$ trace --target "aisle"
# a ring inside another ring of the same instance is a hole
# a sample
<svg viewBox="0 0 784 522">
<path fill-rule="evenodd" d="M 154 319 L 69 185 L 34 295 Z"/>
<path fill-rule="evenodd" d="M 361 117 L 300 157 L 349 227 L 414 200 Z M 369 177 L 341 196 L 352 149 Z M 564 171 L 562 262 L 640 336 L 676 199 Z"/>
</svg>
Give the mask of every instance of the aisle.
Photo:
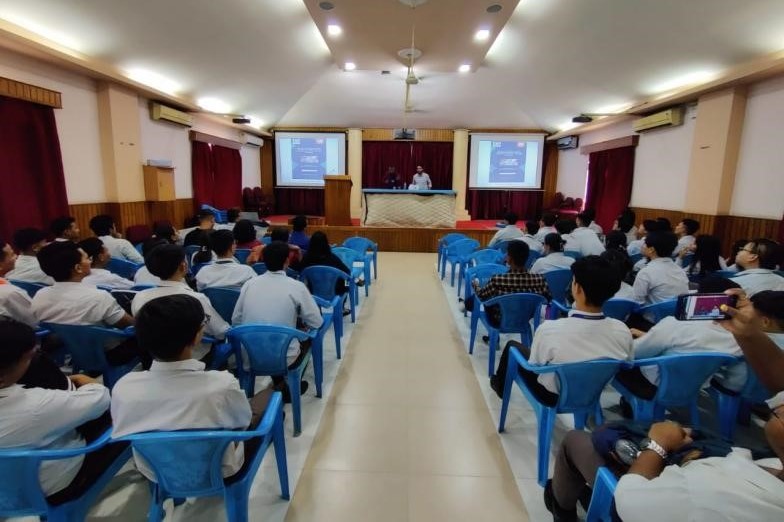
<svg viewBox="0 0 784 522">
<path fill-rule="evenodd" d="M 379 255 L 380 279 L 372 286 L 373 298 L 365 305 L 354 332 L 286 516 L 288 522 L 325 520 L 394 522 L 444 520 L 473 522 L 484 517 L 496 522 L 528 520 L 518 488 L 452 318 L 434 268 L 435 254 L 383 253 Z"/>
</svg>

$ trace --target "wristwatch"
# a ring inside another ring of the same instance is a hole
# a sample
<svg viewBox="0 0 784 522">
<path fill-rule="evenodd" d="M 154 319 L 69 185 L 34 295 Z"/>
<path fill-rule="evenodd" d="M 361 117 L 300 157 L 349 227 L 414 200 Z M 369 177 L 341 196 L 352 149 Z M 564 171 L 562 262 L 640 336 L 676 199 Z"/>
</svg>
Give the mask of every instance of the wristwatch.
<svg viewBox="0 0 784 522">
<path fill-rule="evenodd" d="M 649 438 L 644 438 L 640 444 L 641 452 L 646 450 L 650 450 L 656 453 L 662 460 L 666 460 L 668 456 L 667 451 L 659 444 L 655 441 Z"/>
</svg>

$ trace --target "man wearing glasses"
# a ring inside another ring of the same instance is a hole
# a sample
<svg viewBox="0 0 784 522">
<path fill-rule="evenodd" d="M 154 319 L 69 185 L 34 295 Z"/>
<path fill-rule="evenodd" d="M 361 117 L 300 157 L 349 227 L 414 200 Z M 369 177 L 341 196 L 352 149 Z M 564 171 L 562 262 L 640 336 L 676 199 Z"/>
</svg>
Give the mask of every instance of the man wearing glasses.
<svg viewBox="0 0 784 522">
<path fill-rule="evenodd" d="M 784 278 L 773 272 L 778 264 L 782 262 L 780 246 L 776 242 L 766 239 L 756 239 L 746 244 L 736 255 L 736 263 L 741 272 L 732 279 L 741 286 L 749 297 L 761 291 L 768 290 L 784 290 Z"/>
</svg>

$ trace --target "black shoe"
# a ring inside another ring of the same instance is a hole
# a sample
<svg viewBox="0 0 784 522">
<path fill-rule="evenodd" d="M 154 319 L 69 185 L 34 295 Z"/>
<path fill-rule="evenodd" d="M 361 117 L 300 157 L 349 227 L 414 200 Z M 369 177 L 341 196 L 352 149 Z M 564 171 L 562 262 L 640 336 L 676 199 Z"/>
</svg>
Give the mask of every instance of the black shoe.
<svg viewBox="0 0 784 522">
<path fill-rule="evenodd" d="M 561 507 L 556 500 L 552 491 L 552 479 L 549 479 L 546 484 L 544 490 L 544 502 L 547 509 L 552 513 L 554 522 L 577 522 L 578 518 L 577 517 L 576 509 L 568 510 Z"/>
<path fill-rule="evenodd" d="M 343 309 L 342 314 L 344 317 L 349 315 L 351 314 L 351 310 L 349 309 Z"/>
<path fill-rule="evenodd" d="M 365 283 L 365 281 L 363 280 L 358 280 L 356 283 L 357 286 L 360 287 L 364 287 Z"/>
<path fill-rule="evenodd" d="M 286 387 L 285 382 L 281 390 L 283 398 L 284 403 L 289 404 L 291 403 L 291 395 L 287 385 Z M 307 390 L 308 390 L 309 386 L 308 382 L 303 380 L 300 384 L 300 396 L 304 395 Z"/>
<path fill-rule="evenodd" d="M 503 399 L 504 388 L 504 384 L 501 379 L 496 376 L 498 375 L 493 375 L 490 379 L 490 386 L 500 399 Z"/>
<path fill-rule="evenodd" d="M 489 336 L 487 335 L 483 335 L 482 337 L 482 341 L 486 343 L 489 343 Z"/>
<path fill-rule="evenodd" d="M 622 396 L 619 403 L 621 416 L 627 419 L 633 419 L 634 415 L 633 410 L 631 404 L 627 401 L 625 397 Z"/>
</svg>

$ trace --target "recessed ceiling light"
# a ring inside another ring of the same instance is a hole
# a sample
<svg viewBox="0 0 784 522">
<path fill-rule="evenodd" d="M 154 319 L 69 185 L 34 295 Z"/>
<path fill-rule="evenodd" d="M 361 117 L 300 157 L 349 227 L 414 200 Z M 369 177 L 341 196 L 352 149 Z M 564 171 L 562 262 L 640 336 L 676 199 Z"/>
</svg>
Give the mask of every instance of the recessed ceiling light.
<svg viewBox="0 0 784 522">
<path fill-rule="evenodd" d="M 344 65 L 344 70 L 347 71 L 352 71 L 356 69 L 356 64 L 353 62 L 346 62 Z"/>
<path fill-rule="evenodd" d="M 469 64 L 463 64 L 459 66 L 458 71 L 461 73 L 466 73 L 471 71 L 471 65 Z"/>
<path fill-rule="evenodd" d="M 342 34 L 342 30 L 341 26 L 335 24 L 331 24 L 327 26 L 327 31 L 328 35 L 333 36 L 338 36 Z"/>
<path fill-rule="evenodd" d="M 216 98 L 208 97 L 204 97 L 197 100 L 197 105 L 203 109 L 210 112 L 219 113 L 226 113 L 231 112 L 230 107 L 228 104 Z"/>
<path fill-rule="evenodd" d="M 333 9 L 335 5 L 330 2 L 324 1 L 319 3 L 319 7 L 323 10 L 328 11 Z"/>
<path fill-rule="evenodd" d="M 487 40 L 490 36 L 490 31 L 487 29 L 479 29 L 475 34 L 474 38 L 478 41 L 483 41 Z"/>
<path fill-rule="evenodd" d="M 499 4 L 494 4 L 487 7 L 486 12 L 491 13 L 496 13 L 502 10 L 503 7 Z"/>
</svg>

